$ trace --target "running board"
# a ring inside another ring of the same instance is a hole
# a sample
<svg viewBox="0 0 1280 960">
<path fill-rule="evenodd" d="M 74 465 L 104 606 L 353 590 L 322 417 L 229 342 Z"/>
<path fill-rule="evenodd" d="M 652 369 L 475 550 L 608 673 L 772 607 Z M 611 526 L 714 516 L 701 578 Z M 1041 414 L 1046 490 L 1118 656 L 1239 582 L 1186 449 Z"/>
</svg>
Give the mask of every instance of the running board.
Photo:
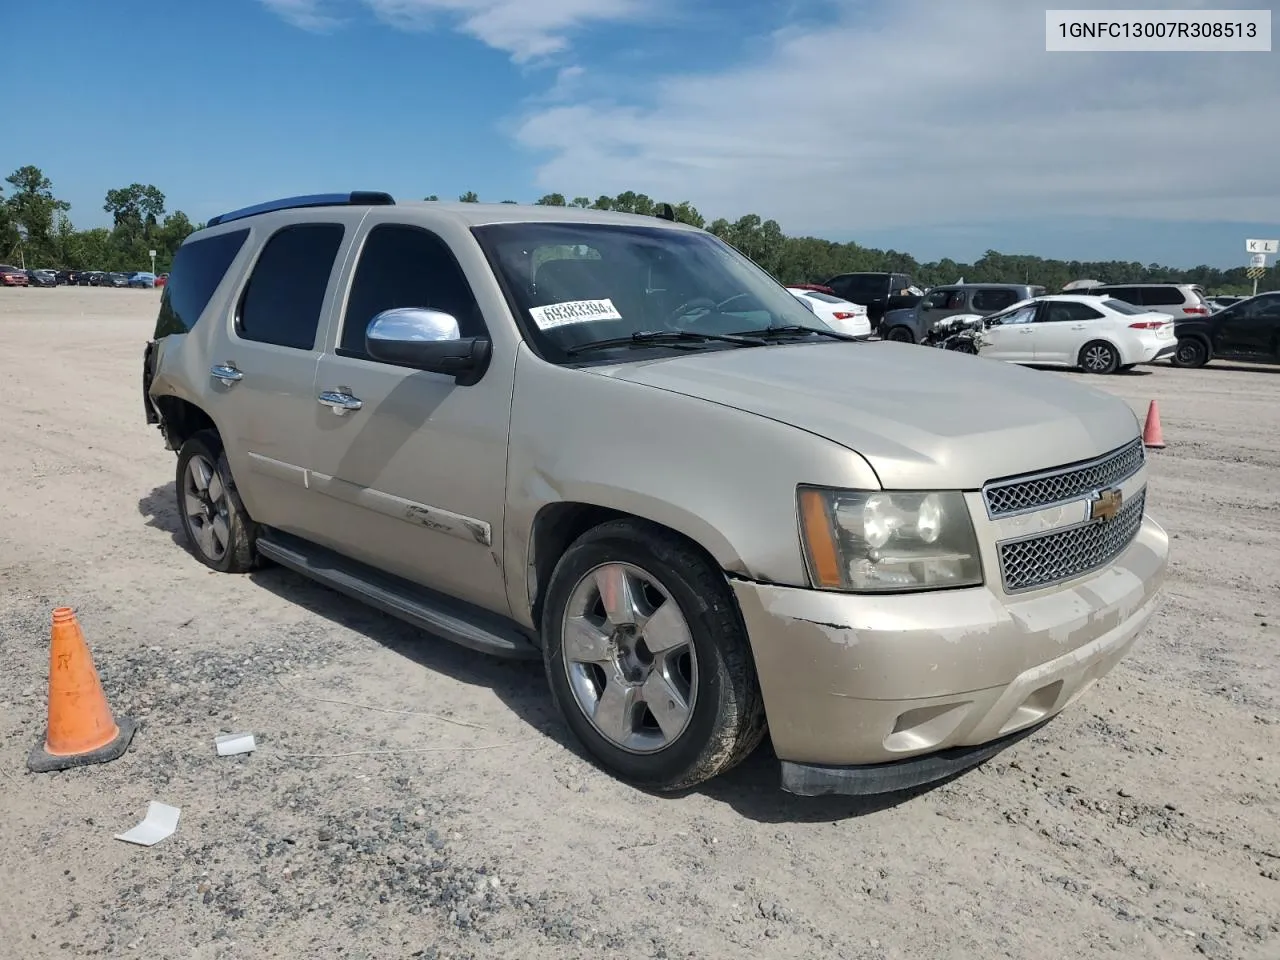
<svg viewBox="0 0 1280 960">
<path fill-rule="evenodd" d="M 474 650 L 509 659 L 534 659 L 542 656 L 534 640 L 505 618 L 383 572 L 297 537 L 274 530 L 262 530 L 255 545 L 262 556 L 334 590 L 449 641 Z"/>
</svg>

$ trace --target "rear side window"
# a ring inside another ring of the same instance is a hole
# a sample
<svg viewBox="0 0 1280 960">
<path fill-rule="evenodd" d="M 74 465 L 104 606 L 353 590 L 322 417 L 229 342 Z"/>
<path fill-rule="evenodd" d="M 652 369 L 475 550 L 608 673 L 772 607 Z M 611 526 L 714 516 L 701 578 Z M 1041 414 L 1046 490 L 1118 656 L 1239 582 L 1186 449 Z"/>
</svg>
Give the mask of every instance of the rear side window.
<svg viewBox="0 0 1280 960">
<path fill-rule="evenodd" d="M 838 295 L 847 300 L 864 305 L 875 299 L 884 297 L 886 293 L 886 279 L 874 277 L 845 277 L 836 279 L 827 285 L 835 289 Z"/>
<path fill-rule="evenodd" d="M 1108 296 L 1127 302 L 1131 304 L 1141 306 L 1143 301 L 1140 291 L 1136 288 L 1115 287 L 1098 288 L 1098 292 L 1104 293 Z"/>
<path fill-rule="evenodd" d="M 1047 301 L 1045 309 L 1039 318 L 1041 322 L 1057 322 L 1061 323 L 1072 322 L 1081 322 L 1100 318 L 1105 315 L 1085 304 L 1069 301 Z"/>
<path fill-rule="evenodd" d="M 1182 305 L 1186 300 L 1182 290 L 1176 287 L 1149 287 L 1142 291 L 1143 303 L 1148 306 L 1161 306 Z"/>
<path fill-rule="evenodd" d="M 994 312 L 1006 309 L 1022 299 L 1017 292 L 1012 290 L 992 289 L 978 291 L 973 295 L 972 304 L 972 309 L 981 312 Z"/>
<path fill-rule="evenodd" d="M 203 312 L 230 265 L 242 247 L 249 233 L 248 228 L 216 235 L 184 244 L 176 254 L 168 281 L 163 292 L 154 337 L 158 339 L 173 334 L 185 333 L 192 329 Z"/>
<path fill-rule="evenodd" d="M 338 351 L 342 355 L 366 358 L 365 333 L 369 322 L 381 311 L 401 307 L 419 307 L 442 311 L 456 317 L 461 337 L 483 336 L 486 331 L 480 309 L 467 280 L 447 243 L 430 231 L 406 225 L 384 224 L 373 228 L 365 241 L 351 286 Z"/>
<path fill-rule="evenodd" d="M 241 299 L 236 324 L 237 333 L 244 339 L 304 350 L 314 349 L 321 310 L 336 255 L 344 235 L 344 225 L 328 223 L 288 225 L 273 234 L 262 250 Z"/>
</svg>

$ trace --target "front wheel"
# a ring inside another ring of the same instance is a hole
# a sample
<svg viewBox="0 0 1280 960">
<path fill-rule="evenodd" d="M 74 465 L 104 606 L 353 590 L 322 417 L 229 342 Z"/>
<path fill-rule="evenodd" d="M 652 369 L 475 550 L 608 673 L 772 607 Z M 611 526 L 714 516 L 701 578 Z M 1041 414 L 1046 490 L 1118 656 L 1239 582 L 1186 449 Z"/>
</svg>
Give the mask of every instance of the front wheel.
<svg viewBox="0 0 1280 960">
<path fill-rule="evenodd" d="M 571 730 L 596 761 L 620 778 L 647 789 L 677 792 L 731 769 L 752 752 L 765 734 L 763 705 L 745 628 L 724 575 L 697 550 L 670 532 L 641 521 L 621 520 L 602 524 L 580 537 L 558 562 L 549 583 L 542 616 L 545 667 L 555 703 Z"/>
<path fill-rule="evenodd" d="M 1114 374 L 1120 365 L 1120 356 L 1115 347 L 1108 343 L 1101 341 L 1094 341 L 1085 345 L 1080 354 L 1078 360 L 1079 365 L 1084 372 L 1092 374 Z"/>
<path fill-rule="evenodd" d="M 894 326 L 885 333 L 884 339 L 897 342 L 915 343 L 915 338 L 908 328 L 901 326 Z"/>
<path fill-rule="evenodd" d="M 1188 368 L 1203 367 L 1208 361 L 1208 351 L 1203 341 L 1197 338 L 1185 338 L 1178 341 L 1176 350 L 1172 358 L 1172 363 L 1175 367 Z"/>
</svg>

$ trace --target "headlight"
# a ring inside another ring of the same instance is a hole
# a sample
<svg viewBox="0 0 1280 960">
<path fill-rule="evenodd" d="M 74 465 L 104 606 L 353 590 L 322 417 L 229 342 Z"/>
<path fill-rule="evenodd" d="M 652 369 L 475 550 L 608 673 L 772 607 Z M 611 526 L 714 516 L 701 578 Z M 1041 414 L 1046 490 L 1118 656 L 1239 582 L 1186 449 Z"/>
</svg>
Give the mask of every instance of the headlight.
<svg viewBox="0 0 1280 960">
<path fill-rule="evenodd" d="M 963 495 L 958 491 L 917 492 L 856 491 L 801 487 L 798 494 L 802 536 L 811 582 L 815 588 L 856 592 L 903 592 L 980 585 L 983 580 L 975 533 Z"/>
</svg>

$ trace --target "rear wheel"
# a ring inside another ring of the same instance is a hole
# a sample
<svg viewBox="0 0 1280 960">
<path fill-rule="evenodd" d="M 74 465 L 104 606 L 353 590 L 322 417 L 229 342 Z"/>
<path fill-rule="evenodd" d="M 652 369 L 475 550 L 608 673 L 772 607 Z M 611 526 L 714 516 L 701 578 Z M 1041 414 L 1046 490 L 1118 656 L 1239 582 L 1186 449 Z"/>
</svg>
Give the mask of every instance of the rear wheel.
<svg viewBox="0 0 1280 960">
<path fill-rule="evenodd" d="M 765 733 L 763 704 L 745 629 L 724 575 L 696 549 L 671 533 L 642 521 L 620 520 L 600 525 L 579 538 L 559 561 L 549 583 L 542 618 L 545 666 L 554 701 L 570 729 L 598 763 L 620 778 L 650 789 L 673 791 L 691 787 L 735 766 L 757 746 Z"/>
<path fill-rule="evenodd" d="M 1204 342 L 1198 338 L 1185 338 L 1178 341 L 1176 350 L 1172 358 L 1172 364 L 1177 367 L 1186 368 L 1194 368 L 1204 366 L 1208 361 L 1208 351 Z"/>
<path fill-rule="evenodd" d="M 891 341 L 914 343 L 915 339 L 911 332 L 908 328 L 901 326 L 894 326 L 887 331 L 884 335 L 884 339 Z"/>
<path fill-rule="evenodd" d="M 1078 359 L 1078 364 L 1084 372 L 1092 374 L 1111 374 L 1116 372 L 1120 365 L 1120 356 L 1115 347 L 1105 341 L 1093 341 L 1083 346 Z"/>
<path fill-rule="evenodd" d="M 178 512 L 192 551 L 201 562 L 218 572 L 245 573 L 258 564 L 255 547 L 256 527 L 240 500 L 220 439 L 215 431 L 205 430 L 196 433 L 183 444 L 178 456 L 176 482 Z"/>
</svg>

